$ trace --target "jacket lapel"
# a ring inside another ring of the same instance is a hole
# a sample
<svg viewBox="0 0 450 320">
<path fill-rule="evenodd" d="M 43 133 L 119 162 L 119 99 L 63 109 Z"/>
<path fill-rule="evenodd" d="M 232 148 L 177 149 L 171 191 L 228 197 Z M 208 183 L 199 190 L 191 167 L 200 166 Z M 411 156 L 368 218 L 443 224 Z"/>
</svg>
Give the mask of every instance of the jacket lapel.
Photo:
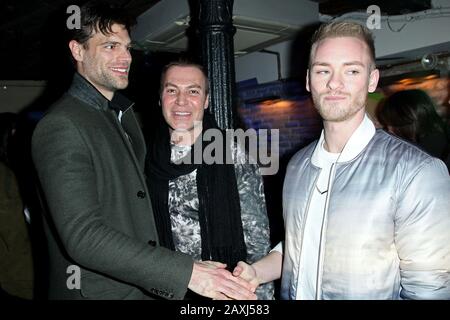
<svg viewBox="0 0 450 320">
<path fill-rule="evenodd" d="M 127 140 L 127 146 L 131 147 L 131 149 L 134 153 L 138 162 L 140 167 L 143 168 L 144 164 L 146 149 L 143 136 L 140 130 L 139 126 L 135 117 L 131 110 L 127 110 L 124 114 L 121 121 L 123 129 L 128 135 L 131 140 L 131 143 L 125 135 L 121 135 Z"/>
</svg>

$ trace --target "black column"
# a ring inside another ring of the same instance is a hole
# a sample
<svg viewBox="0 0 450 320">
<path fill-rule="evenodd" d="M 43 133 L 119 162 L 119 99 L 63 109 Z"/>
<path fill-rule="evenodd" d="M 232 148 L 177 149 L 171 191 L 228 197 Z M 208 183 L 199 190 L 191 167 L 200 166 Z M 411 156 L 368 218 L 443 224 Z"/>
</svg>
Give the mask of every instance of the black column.
<svg viewBox="0 0 450 320">
<path fill-rule="evenodd" d="M 214 114 L 218 124 L 222 129 L 229 128 L 233 128 L 233 120 L 235 108 L 235 79 L 234 56 L 234 47 L 233 38 L 235 29 L 232 23 L 233 0 L 199 0 L 199 27 L 202 61 L 207 70 L 210 83 L 210 98 L 209 105 L 210 111 Z"/>
</svg>

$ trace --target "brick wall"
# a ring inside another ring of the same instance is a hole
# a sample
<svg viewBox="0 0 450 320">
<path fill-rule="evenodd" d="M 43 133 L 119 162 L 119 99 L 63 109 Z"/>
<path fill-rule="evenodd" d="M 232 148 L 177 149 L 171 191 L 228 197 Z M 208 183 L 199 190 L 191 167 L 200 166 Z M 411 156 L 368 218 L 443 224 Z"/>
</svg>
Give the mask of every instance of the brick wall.
<svg viewBox="0 0 450 320">
<path fill-rule="evenodd" d="M 240 102 L 239 101 L 238 113 L 241 123 L 244 128 L 263 129 L 279 129 L 280 145 L 280 157 L 288 156 L 318 137 L 322 126 L 321 120 L 306 92 L 302 91 L 299 83 L 292 81 L 278 81 L 259 85 L 252 85 L 238 89 Z"/>
</svg>

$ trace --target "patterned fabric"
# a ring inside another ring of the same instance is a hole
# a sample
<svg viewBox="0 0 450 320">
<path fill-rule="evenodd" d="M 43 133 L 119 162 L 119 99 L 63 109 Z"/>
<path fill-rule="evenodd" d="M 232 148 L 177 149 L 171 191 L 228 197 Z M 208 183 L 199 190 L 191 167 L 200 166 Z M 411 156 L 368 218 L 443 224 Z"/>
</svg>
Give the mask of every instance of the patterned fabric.
<svg viewBox="0 0 450 320">
<path fill-rule="evenodd" d="M 270 248 L 269 225 L 266 210 L 262 179 L 257 165 L 249 164 L 245 152 L 235 145 L 233 149 L 232 157 L 235 164 L 236 178 L 238 185 L 245 242 L 247 249 L 247 262 L 251 263 L 258 260 L 268 253 Z M 176 250 L 190 255 L 197 260 L 201 260 L 201 241 L 199 219 L 198 214 L 199 202 L 197 194 L 196 177 L 196 169 L 194 171 L 169 182 L 169 197 L 168 202 L 174 243 Z M 259 286 L 256 292 L 259 299 L 267 300 L 273 298 L 274 287 L 272 282 Z M 175 162 L 185 156 L 192 146 L 185 146 L 171 145 L 171 161 Z"/>
</svg>

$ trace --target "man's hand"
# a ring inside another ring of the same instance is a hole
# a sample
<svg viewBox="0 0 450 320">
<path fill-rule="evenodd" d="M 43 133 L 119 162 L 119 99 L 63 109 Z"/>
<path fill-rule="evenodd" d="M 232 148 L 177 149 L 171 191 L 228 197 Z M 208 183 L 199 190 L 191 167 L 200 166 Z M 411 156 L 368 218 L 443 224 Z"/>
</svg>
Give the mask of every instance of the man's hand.
<svg viewBox="0 0 450 320">
<path fill-rule="evenodd" d="M 241 279 L 247 281 L 251 285 L 256 288 L 261 284 L 269 282 L 281 278 L 282 262 L 283 257 L 280 251 L 273 250 L 267 255 L 261 259 L 251 265 L 241 261 L 239 261 L 237 265 L 233 271 L 233 276 Z"/>
<path fill-rule="evenodd" d="M 220 299 L 253 300 L 258 299 L 254 293 L 256 287 L 240 277 L 236 277 L 226 270 L 226 265 L 222 263 L 211 261 L 196 261 L 194 264 L 193 270 L 188 287 L 191 290 L 203 296 L 215 299 Z"/>
<path fill-rule="evenodd" d="M 260 279 L 258 279 L 256 270 L 253 266 L 246 263 L 242 261 L 239 261 L 237 265 L 234 269 L 233 272 L 233 276 L 238 277 L 244 280 L 245 280 L 255 287 L 255 288 L 258 287 L 261 282 Z"/>
</svg>

